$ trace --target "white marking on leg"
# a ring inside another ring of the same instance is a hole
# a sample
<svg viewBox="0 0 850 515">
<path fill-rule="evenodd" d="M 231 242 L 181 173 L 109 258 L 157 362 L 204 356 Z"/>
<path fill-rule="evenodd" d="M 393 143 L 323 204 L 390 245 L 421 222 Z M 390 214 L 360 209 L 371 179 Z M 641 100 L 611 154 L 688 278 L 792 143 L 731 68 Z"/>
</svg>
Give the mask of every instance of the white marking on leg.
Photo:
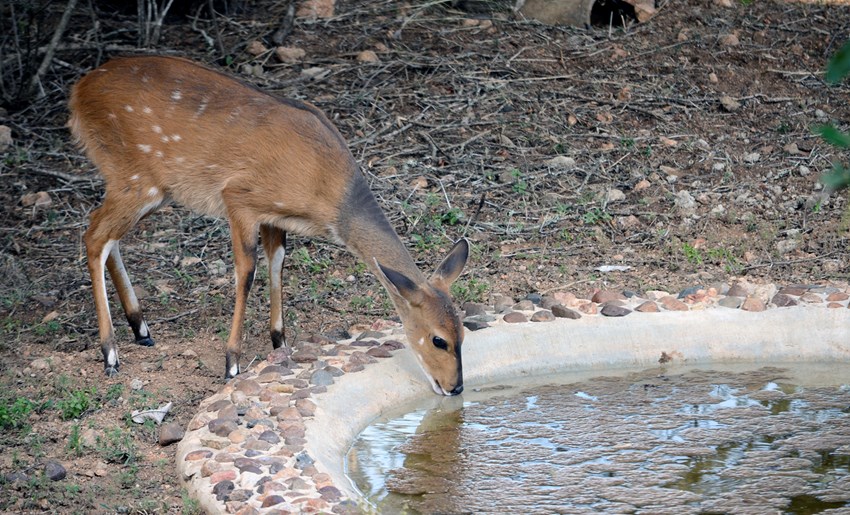
<svg viewBox="0 0 850 515">
<path fill-rule="evenodd" d="M 140 325 L 139 330 L 139 335 L 142 337 L 149 337 L 149 329 L 145 321 L 143 320 Z"/>
<path fill-rule="evenodd" d="M 282 284 L 281 272 L 285 256 L 285 248 L 280 245 L 274 252 L 270 260 L 270 274 L 271 292 L 279 297 L 280 297 Z M 277 331 L 282 331 L 283 326 L 282 308 L 273 322 L 273 328 Z"/>
<path fill-rule="evenodd" d="M 114 368 L 118 363 L 118 356 L 116 350 L 113 348 L 111 348 L 108 353 L 107 356 L 107 365 Z"/>
<path fill-rule="evenodd" d="M 238 363 L 234 363 L 236 364 L 231 365 L 229 372 L 229 376 L 233 377 L 237 376 L 239 373 L 239 368 Z"/>
</svg>

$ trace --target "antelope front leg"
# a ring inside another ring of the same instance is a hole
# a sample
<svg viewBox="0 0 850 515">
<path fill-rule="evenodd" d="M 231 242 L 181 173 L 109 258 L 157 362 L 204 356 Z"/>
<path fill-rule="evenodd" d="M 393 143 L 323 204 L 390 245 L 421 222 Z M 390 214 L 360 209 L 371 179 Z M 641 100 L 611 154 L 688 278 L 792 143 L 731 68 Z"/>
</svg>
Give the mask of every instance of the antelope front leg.
<svg viewBox="0 0 850 515">
<path fill-rule="evenodd" d="M 235 283 L 236 297 L 231 330 L 226 346 L 226 364 L 225 381 L 239 374 L 239 362 L 241 355 L 242 334 L 248 294 L 252 286 L 256 266 L 258 235 L 256 226 L 247 227 L 238 223 L 238 217 L 230 215 L 230 224 L 234 255 Z"/>
</svg>

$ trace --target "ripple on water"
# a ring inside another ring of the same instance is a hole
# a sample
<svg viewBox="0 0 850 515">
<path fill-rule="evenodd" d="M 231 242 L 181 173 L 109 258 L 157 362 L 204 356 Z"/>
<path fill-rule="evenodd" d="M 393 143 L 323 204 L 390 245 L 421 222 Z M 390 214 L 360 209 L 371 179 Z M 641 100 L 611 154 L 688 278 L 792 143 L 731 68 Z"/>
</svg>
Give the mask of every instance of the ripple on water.
<svg viewBox="0 0 850 515">
<path fill-rule="evenodd" d="M 493 388 L 485 395 L 466 396 L 469 400 L 414 411 L 376 423 L 364 430 L 347 455 L 347 469 L 354 484 L 382 512 L 456 513 L 461 512 L 588 513 L 640 510 L 653 513 L 766 513 L 812 514 L 840 508 L 845 514 L 850 507 L 850 393 L 845 386 L 800 386 L 799 372 L 772 366 L 747 371 L 697 370 L 666 376 L 657 369 L 613 377 L 607 377 L 535 387 Z M 807 369 L 806 374 L 819 374 L 817 369 Z"/>
</svg>

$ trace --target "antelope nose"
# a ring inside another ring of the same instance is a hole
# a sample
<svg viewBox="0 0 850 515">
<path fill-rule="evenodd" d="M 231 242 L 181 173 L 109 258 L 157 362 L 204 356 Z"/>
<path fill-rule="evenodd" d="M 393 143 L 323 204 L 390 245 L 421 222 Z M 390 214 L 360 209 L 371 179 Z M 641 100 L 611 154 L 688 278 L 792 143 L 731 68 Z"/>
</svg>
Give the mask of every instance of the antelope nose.
<svg viewBox="0 0 850 515">
<path fill-rule="evenodd" d="M 462 393 L 464 388 L 462 384 L 458 385 L 448 393 L 453 396 Z"/>
</svg>

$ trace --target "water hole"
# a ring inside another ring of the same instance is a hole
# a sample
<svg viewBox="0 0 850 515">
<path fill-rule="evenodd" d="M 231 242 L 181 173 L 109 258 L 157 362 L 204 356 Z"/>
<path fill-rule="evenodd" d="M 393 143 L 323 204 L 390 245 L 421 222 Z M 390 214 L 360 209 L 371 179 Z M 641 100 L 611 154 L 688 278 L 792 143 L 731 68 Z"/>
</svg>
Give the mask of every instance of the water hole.
<svg viewBox="0 0 850 515">
<path fill-rule="evenodd" d="M 358 436 L 347 455 L 346 468 L 351 481 L 379 513 L 515 513 L 790 514 L 850 514 L 850 388 L 842 383 L 850 377 L 850 366 L 843 364 L 815 364 L 811 365 L 689 370 L 677 373 L 658 369 L 579 379 L 567 375 L 540 386 L 494 385 L 465 393 L 461 398 L 430 400 L 431 406 L 407 409 L 378 419 Z"/>
</svg>

